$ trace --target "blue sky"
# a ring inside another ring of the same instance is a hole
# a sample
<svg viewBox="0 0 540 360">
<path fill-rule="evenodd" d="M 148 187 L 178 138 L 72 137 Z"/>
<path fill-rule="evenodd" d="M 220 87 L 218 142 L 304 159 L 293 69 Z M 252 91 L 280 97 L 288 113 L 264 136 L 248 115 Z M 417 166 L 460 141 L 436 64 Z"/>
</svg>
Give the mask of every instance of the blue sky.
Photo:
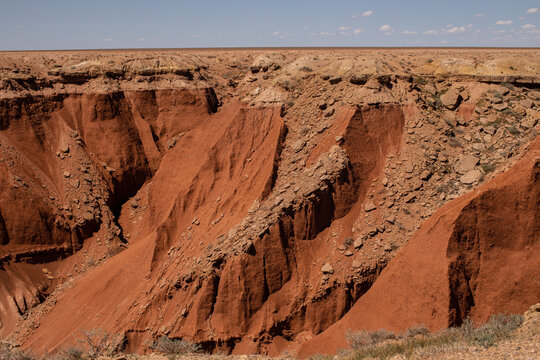
<svg viewBox="0 0 540 360">
<path fill-rule="evenodd" d="M 375 1 L 327 0 L 295 1 L 223 0 L 174 1 L 166 0 L 91 0 L 0 0 L 0 50 L 131 48 L 224 47 L 266 46 L 540 46 L 540 0 L 515 0 L 511 1 L 489 0 L 379 0 Z"/>
</svg>

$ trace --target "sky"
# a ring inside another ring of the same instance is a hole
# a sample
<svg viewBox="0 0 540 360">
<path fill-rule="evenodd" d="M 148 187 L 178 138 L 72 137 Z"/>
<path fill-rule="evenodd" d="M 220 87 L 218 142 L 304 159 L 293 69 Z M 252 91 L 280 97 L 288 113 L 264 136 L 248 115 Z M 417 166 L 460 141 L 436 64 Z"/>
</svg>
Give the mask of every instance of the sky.
<svg viewBox="0 0 540 360">
<path fill-rule="evenodd" d="M 0 0 L 0 50 L 100 49 L 117 48 L 249 47 L 346 46 L 475 46 L 540 47 L 540 0 L 356 0 L 272 0 L 192 0 L 188 1 L 154 0 Z"/>
</svg>

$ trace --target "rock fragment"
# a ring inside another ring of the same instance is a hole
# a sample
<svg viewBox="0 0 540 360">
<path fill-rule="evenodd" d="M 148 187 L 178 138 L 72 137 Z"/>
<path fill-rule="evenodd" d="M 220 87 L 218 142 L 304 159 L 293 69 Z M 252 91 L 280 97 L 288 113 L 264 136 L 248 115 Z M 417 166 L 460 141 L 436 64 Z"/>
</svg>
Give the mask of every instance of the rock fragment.
<svg viewBox="0 0 540 360">
<path fill-rule="evenodd" d="M 334 273 L 334 269 L 333 268 L 329 263 L 325 263 L 322 267 L 321 270 L 323 274 L 332 274 Z"/>
<path fill-rule="evenodd" d="M 479 162 L 478 158 L 472 155 L 466 155 L 459 159 L 454 166 L 454 170 L 458 173 L 460 174 L 464 174 L 474 169 Z"/>
<path fill-rule="evenodd" d="M 447 92 L 440 96 L 440 99 L 443 106 L 450 110 L 454 110 L 458 106 L 461 99 L 461 96 L 459 90 L 455 87 L 451 87 Z"/>
</svg>

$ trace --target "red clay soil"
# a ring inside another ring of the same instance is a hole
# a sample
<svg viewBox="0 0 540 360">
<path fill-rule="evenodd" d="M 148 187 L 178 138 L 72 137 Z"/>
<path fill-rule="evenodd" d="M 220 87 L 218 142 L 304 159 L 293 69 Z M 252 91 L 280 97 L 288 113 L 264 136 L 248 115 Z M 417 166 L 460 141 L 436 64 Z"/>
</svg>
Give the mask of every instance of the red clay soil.
<svg viewBox="0 0 540 360">
<path fill-rule="evenodd" d="M 491 58 L 502 56 L 500 51 L 479 51 L 472 71 L 469 51 L 447 50 L 351 51 L 169 52 L 68 53 L 0 54 L 0 336 L 37 353 L 51 353 L 76 342 L 84 331 L 99 328 L 124 337 L 127 352 L 149 352 L 149 343 L 163 336 L 198 342 L 206 352 L 279 354 L 300 350 L 301 356 L 321 352 L 330 353 L 346 345 L 344 333 L 350 329 L 386 327 L 397 332 L 420 322 L 437 329 L 460 323 L 467 315 L 480 322 L 496 311 L 522 312 L 538 300 L 539 287 L 532 270 L 538 268 L 539 200 L 538 139 L 521 163 L 477 191 L 480 184 L 520 159 L 538 130 L 540 101 L 535 50 L 512 51 L 507 55 L 516 70 L 508 74 L 506 61 L 494 66 Z M 439 98 L 450 90 L 457 97 L 446 107 Z"/>
<path fill-rule="evenodd" d="M 247 108 L 232 103 L 187 132 L 161 161 L 160 168 L 140 192 L 139 206 L 144 208 L 144 216 L 134 220 L 130 203 L 125 205 L 120 220 L 124 232 L 133 240 L 130 247 L 83 278 L 57 298 L 54 308 L 40 320 L 40 326 L 25 341 L 24 345 L 38 352 L 51 351 L 75 340 L 82 330 L 102 327 L 113 333 L 126 332 L 130 351 L 141 351 L 150 338 L 146 329 L 160 323 L 160 332 L 176 337 L 185 337 L 208 343 L 209 350 L 220 346 L 238 353 L 264 352 L 278 354 L 289 346 L 289 341 L 279 336 L 266 340 L 258 335 L 291 320 L 291 333 L 315 329 L 322 331 L 341 317 L 350 306 L 350 296 L 359 297 L 360 289 L 339 290 L 324 296 L 319 302 L 303 305 L 302 300 L 306 296 L 302 278 L 319 278 L 318 272 L 312 275 L 309 264 L 329 251 L 321 236 L 334 218 L 353 219 L 361 208 L 361 202 L 348 212 L 361 196 L 359 184 L 370 182 L 373 174 L 380 170 L 386 155 L 398 151 L 404 119 L 399 106 L 344 110 L 342 134 L 347 138 L 351 164 L 330 188 L 317 190 L 314 196 L 291 208 L 255 242 L 246 246 L 245 253 L 230 260 L 220 269 L 221 257 L 211 272 L 189 272 L 189 258 L 199 256 L 237 222 L 246 216 L 247 207 L 257 199 L 264 199 L 273 185 L 284 130 L 279 108 Z M 172 263 L 172 251 L 178 251 L 181 257 Z"/>
<path fill-rule="evenodd" d="M 215 116 L 190 116 L 190 123 L 174 122 L 176 132 L 186 132 L 162 160 L 162 165 L 153 178 L 153 183 L 143 191 L 149 198 L 141 199 L 141 203 L 150 202 L 151 206 L 144 214 L 148 217 L 132 228 L 124 227 L 137 241 L 113 260 L 101 266 L 59 297 L 56 308 L 42 321 L 38 333 L 28 339 L 29 346 L 41 349 L 54 349 L 55 345 L 68 341 L 82 329 L 101 327 L 113 332 L 127 329 L 136 337 L 141 323 L 154 320 L 156 310 L 160 312 L 159 319 L 167 313 L 172 324 L 181 314 L 177 303 L 184 303 L 186 299 L 160 299 L 148 310 L 132 306 L 145 299 L 152 300 L 156 293 L 151 289 L 160 286 L 159 280 L 166 275 L 172 276 L 178 263 L 168 264 L 167 259 L 172 243 L 181 237 L 180 233 L 187 227 L 195 226 L 192 236 L 199 238 L 197 243 L 184 242 L 180 244 L 183 257 L 188 259 L 201 253 L 204 248 L 246 215 L 248 207 L 258 198 L 263 198 L 271 187 L 275 170 L 274 159 L 279 157 L 279 142 L 284 133 L 279 107 L 247 109 L 238 104 L 232 104 Z M 193 323 L 193 327 L 201 327 L 206 320 L 206 307 L 199 304 L 186 320 Z M 211 228 L 210 222 L 224 213 L 229 215 Z M 170 123 L 158 117 L 159 126 L 170 131 Z M 207 302 L 203 290 L 198 301 Z M 145 225 L 160 224 L 153 228 Z M 161 200 L 149 202 L 156 198 Z"/>
<path fill-rule="evenodd" d="M 537 277 L 537 271 L 540 267 L 540 241 L 538 234 L 540 227 L 540 140 L 536 139 L 527 155 L 507 172 L 478 189 L 445 205 L 430 218 L 387 266 L 367 293 L 363 295 L 342 319 L 314 338 L 301 346 L 298 355 L 304 357 L 315 354 L 333 354 L 340 348 L 347 348 L 346 335 L 348 331 L 387 329 L 391 331 L 401 332 L 414 325 L 425 324 L 432 331 L 460 324 L 467 317 L 478 323 L 485 322 L 491 314 L 504 312 L 521 313 L 540 298 L 540 288 Z"/>
</svg>

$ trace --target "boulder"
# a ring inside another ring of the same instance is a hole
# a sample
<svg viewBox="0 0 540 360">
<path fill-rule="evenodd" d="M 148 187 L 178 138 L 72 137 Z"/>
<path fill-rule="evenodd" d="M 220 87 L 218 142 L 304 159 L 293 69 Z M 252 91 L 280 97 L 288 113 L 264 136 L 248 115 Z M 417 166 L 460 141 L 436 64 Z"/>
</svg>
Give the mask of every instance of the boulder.
<svg viewBox="0 0 540 360">
<path fill-rule="evenodd" d="M 478 170 L 473 170 L 468 172 L 460 178 L 460 181 L 464 184 L 472 184 L 478 182 L 482 177 L 482 173 Z"/>
<path fill-rule="evenodd" d="M 333 268 L 329 263 L 325 263 L 322 267 L 321 270 L 323 274 L 332 274 L 334 273 L 334 269 Z"/>
<path fill-rule="evenodd" d="M 443 106 L 450 110 L 453 110 L 457 108 L 461 100 L 461 96 L 459 91 L 456 87 L 451 87 L 447 92 L 440 96 L 441 101 Z"/>
<path fill-rule="evenodd" d="M 355 75 L 351 76 L 350 80 L 350 84 L 351 83 L 355 85 L 363 85 L 368 81 L 369 77 L 369 75 L 367 74 L 364 74 L 360 75 Z"/>
<path fill-rule="evenodd" d="M 336 77 L 332 77 L 328 80 L 330 84 L 334 85 L 337 84 L 342 81 L 342 78 L 339 76 L 334 76 Z"/>
<path fill-rule="evenodd" d="M 454 166 L 454 170 L 458 173 L 461 174 L 465 174 L 472 170 L 474 170 L 475 166 L 478 164 L 479 160 L 478 158 L 472 155 L 467 155 L 462 157 L 458 160 Z"/>
</svg>

